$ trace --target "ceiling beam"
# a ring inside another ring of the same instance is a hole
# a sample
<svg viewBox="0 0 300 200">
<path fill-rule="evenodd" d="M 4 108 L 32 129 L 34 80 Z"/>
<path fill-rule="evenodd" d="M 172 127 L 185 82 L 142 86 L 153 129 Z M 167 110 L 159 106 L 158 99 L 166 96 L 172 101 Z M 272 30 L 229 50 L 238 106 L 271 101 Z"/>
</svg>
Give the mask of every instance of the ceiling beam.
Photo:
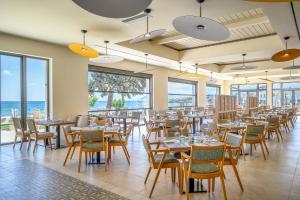
<svg viewBox="0 0 300 200">
<path fill-rule="evenodd" d="M 229 29 L 235 29 L 251 25 L 262 24 L 260 23 L 265 23 L 269 22 L 269 20 L 267 16 L 263 15 L 260 15 L 252 17 L 249 18 L 223 24 Z M 177 34 L 162 38 L 158 39 L 152 41 L 152 44 L 157 45 L 161 45 L 170 43 L 185 39 L 189 38 L 190 37 L 183 34 L 177 33 Z"/>
</svg>

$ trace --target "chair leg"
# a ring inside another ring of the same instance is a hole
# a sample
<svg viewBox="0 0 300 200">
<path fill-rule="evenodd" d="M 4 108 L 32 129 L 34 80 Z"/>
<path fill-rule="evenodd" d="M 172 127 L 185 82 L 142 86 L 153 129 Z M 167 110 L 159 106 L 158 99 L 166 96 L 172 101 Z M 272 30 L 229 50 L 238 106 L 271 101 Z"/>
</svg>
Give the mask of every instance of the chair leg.
<svg viewBox="0 0 300 200">
<path fill-rule="evenodd" d="M 210 193 L 211 189 L 211 179 L 208 179 L 208 193 Z"/>
<path fill-rule="evenodd" d="M 87 152 L 85 152 L 85 163 L 87 167 L 87 162 L 88 164 L 87 159 L 88 155 L 87 157 Z"/>
<path fill-rule="evenodd" d="M 189 200 L 189 184 L 188 186 L 189 183 L 187 173 L 187 171 L 184 171 L 184 175 L 185 187 L 186 199 Z"/>
<path fill-rule="evenodd" d="M 250 154 L 252 157 L 252 144 L 250 144 Z"/>
<path fill-rule="evenodd" d="M 47 139 L 49 140 L 50 148 L 52 152 L 52 138 Z"/>
<path fill-rule="evenodd" d="M 31 137 L 29 137 L 28 140 L 28 145 L 27 150 L 28 152 L 31 145 Z"/>
<path fill-rule="evenodd" d="M 105 158 L 105 171 L 107 171 L 108 159 L 108 154 L 107 156 L 108 153 L 107 148 L 104 152 Z"/>
<path fill-rule="evenodd" d="M 15 136 L 13 147 L 13 150 L 15 148 L 16 140 L 17 140 L 17 136 Z"/>
<path fill-rule="evenodd" d="M 277 136 L 277 141 L 280 142 L 280 138 L 278 130 L 275 131 Z"/>
<path fill-rule="evenodd" d="M 222 189 L 224 194 L 224 199 L 227 200 L 226 188 L 225 187 L 224 177 L 222 174 L 220 178 L 221 178 Z M 224 172 L 223 173 L 224 175 Z"/>
<path fill-rule="evenodd" d="M 65 166 L 70 153 L 72 148 L 72 146 L 70 146 L 68 150 L 67 154 L 65 158 L 65 160 L 63 164 L 63 166 Z"/>
<path fill-rule="evenodd" d="M 269 154 L 269 152 L 268 148 L 264 139 L 263 138 L 263 143 L 268 154 Z"/>
<path fill-rule="evenodd" d="M 263 146 L 262 141 L 260 141 L 261 150 L 263 154 L 264 160 L 266 160 L 266 158 Z"/>
<path fill-rule="evenodd" d="M 215 190 L 215 178 L 213 178 L 212 181 L 212 192 L 216 191 Z"/>
<path fill-rule="evenodd" d="M 82 151 L 80 149 L 79 156 L 78 169 L 78 174 L 80 171 L 81 162 L 82 156 Z"/>
<path fill-rule="evenodd" d="M 140 136 L 141 133 L 140 126 L 138 126 L 139 134 Z"/>
<path fill-rule="evenodd" d="M 236 165 L 232 165 L 233 169 L 239 184 L 242 191 L 244 191 L 244 189 L 241 181 L 237 170 Z"/>
<path fill-rule="evenodd" d="M 74 152 L 76 148 L 76 146 L 74 146 L 73 149 L 72 154 L 71 152 L 70 160 L 73 158 Z"/>
<path fill-rule="evenodd" d="M 146 184 L 149 177 L 150 173 L 152 169 L 150 166 L 147 173 L 144 183 L 145 184 Z"/>
<path fill-rule="evenodd" d="M 161 166 L 159 166 L 155 179 L 151 189 L 151 191 L 149 195 L 149 198 L 151 198 L 153 192 L 157 181 L 160 174 L 161 168 Z"/>
<path fill-rule="evenodd" d="M 20 149 L 21 151 L 22 147 L 24 139 L 22 136 L 21 139 Z"/>
<path fill-rule="evenodd" d="M 180 166 L 177 168 L 178 172 L 178 181 L 179 193 L 182 194 L 182 171 L 180 167 Z"/>
<path fill-rule="evenodd" d="M 33 155 L 35 153 L 37 146 L 37 140 L 35 140 L 33 152 Z"/>
</svg>

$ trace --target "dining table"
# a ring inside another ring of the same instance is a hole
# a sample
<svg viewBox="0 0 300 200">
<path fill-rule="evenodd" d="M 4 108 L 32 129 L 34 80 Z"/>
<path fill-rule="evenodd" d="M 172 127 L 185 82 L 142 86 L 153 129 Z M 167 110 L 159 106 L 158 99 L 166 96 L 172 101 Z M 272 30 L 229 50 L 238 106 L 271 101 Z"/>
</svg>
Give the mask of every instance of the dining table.
<svg viewBox="0 0 300 200">
<path fill-rule="evenodd" d="M 101 115 L 98 117 L 107 118 L 113 119 L 112 120 L 113 124 L 115 121 L 115 119 L 121 119 L 123 120 L 123 124 L 124 130 L 127 130 L 127 119 L 132 119 L 136 118 L 136 117 L 126 114 L 127 115 L 121 114 L 120 115 L 114 114 L 110 114 L 106 115 Z"/>
<path fill-rule="evenodd" d="M 207 136 L 194 136 L 194 135 L 187 137 L 182 135 L 178 137 L 164 137 L 158 138 L 158 140 L 162 146 L 168 148 L 170 151 L 175 152 L 186 151 L 190 151 L 192 146 L 215 146 L 224 145 L 224 143 L 217 140 L 217 138 L 212 137 L 205 135 Z M 189 178 L 189 193 L 202 193 L 207 192 L 202 183 L 202 179 L 201 181 L 193 179 L 194 178 Z"/>
<path fill-rule="evenodd" d="M 46 132 L 49 132 L 50 127 L 56 127 L 57 136 L 56 139 L 56 143 L 55 148 L 58 149 L 62 147 L 61 142 L 60 133 L 61 126 L 68 125 L 74 125 L 78 122 L 74 121 L 58 120 L 52 120 L 46 119 L 48 120 L 37 120 L 36 119 L 35 124 L 40 126 L 44 126 L 46 130 Z"/>
<path fill-rule="evenodd" d="M 120 137 L 120 126 L 112 125 L 114 126 L 97 126 L 79 127 L 71 127 L 71 131 L 73 131 L 69 134 L 72 136 L 72 140 L 74 140 L 76 135 L 77 136 L 79 135 L 81 131 L 86 131 L 99 130 L 103 130 L 104 132 L 109 141 L 109 138 L 115 136 L 113 135 L 117 135 L 119 137 L 121 144 L 122 142 L 122 141 Z M 105 164 L 105 163 L 101 161 L 101 154 L 102 153 L 98 152 L 96 154 L 96 159 L 93 159 L 93 158 L 87 163 L 90 164 Z M 125 145 L 123 143 L 123 148 L 125 148 L 127 150 Z"/>
</svg>

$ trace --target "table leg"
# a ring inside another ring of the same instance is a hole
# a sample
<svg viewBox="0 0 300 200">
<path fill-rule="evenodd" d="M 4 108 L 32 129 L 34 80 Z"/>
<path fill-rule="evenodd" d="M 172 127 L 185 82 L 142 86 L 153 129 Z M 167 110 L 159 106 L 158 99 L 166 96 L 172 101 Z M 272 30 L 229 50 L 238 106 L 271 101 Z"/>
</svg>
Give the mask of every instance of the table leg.
<svg viewBox="0 0 300 200">
<path fill-rule="evenodd" d="M 60 147 L 60 127 L 58 124 L 56 127 L 57 136 L 56 141 L 56 148 L 59 149 Z"/>
<path fill-rule="evenodd" d="M 201 179 L 200 184 L 198 179 L 197 181 L 197 187 L 195 190 L 195 179 L 191 178 L 189 178 L 189 193 L 206 193 L 207 191 L 204 187 Z M 200 185 L 200 190 L 199 188 Z"/>
<path fill-rule="evenodd" d="M 48 132 L 49 132 L 49 126 L 45 126 L 45 131 Z M 47 138 L 46 141 L 46 146 L 48 146 L 49 142 Z"/>
<path fill-rule="evenodd" d="M 127 125 L 126 118 L 123 118 L 124 127 L 124 131 L 125 133 L 127 129 Z"/>
<path fill-rule="evenodd" d="M 193 134 L 196 134 L 196 128 L 195 117 L 193 117 Z"/>
<path fill-rule="evenodd" d="M 87 163 L 89 164 L 93 164 L 91 165 L 96 164 L 106 164 L 103 162 L 101 162 L 101 154 L 102 153 L 98 152 L 96 153 L 96 157 L 95 161 L 93 158 Z"/>
</svg>

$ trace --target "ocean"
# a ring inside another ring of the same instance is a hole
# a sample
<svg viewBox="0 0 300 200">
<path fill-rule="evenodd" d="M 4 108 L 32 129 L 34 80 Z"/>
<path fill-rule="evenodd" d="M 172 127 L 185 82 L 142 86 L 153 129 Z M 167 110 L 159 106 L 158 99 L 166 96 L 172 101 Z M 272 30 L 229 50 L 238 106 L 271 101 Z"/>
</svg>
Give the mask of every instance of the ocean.
<svg viewBox="0 0 300 200">
<path fill-rule="evenodd" d="M 21 102 L 19 101 L 1 101 L 1 117 L 8 116 L 12 116 L 13 111 L 14 112 L 18 115 L 20 115 L 21 107 Z M 29 101 L 27 104 L 27 112 L 29 116 L 32 115 L 33 115 L 34 110 L 35 110 L 39 109 L 41 114 L 45 114 L 46 106 L 46 102 L 44 101 Z"/>
</svg>

